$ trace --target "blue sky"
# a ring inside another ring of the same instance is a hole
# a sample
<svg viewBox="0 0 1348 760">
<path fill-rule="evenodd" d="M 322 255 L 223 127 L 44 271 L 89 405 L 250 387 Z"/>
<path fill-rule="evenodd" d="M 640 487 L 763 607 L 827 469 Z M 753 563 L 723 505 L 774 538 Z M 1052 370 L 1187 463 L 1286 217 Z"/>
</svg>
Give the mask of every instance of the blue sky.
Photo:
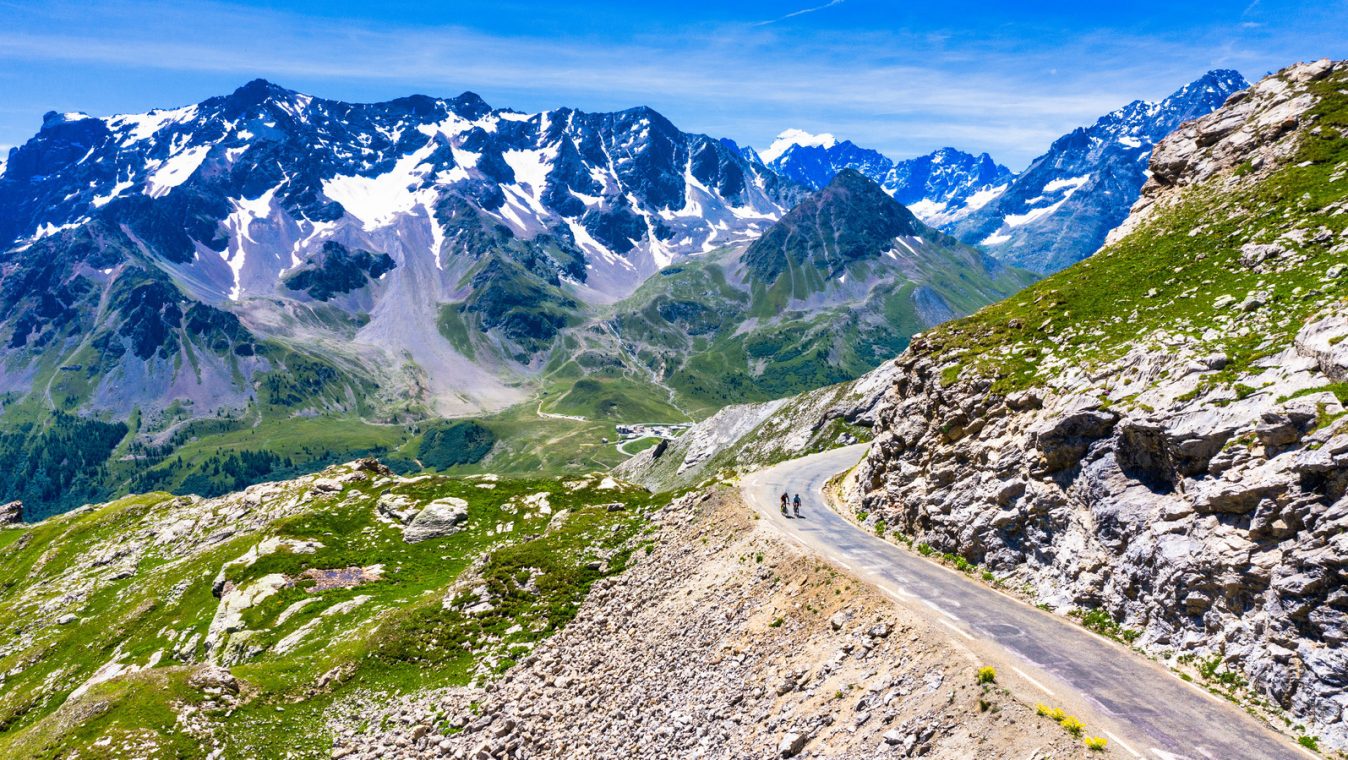
<svg viewBox="0 0 1348 760">
<path fill-rule="evenodd" d="M 437 2 L 433 0 L 260 2 L 148 2 L 144 0 L 0 2 L 0 147 L 21 143 L 35 132 L 45 110 L 79 110 L 101 115 L 197 102 L 259 76 L 314 95 L 351 100 L 380 100 L 416 92 L 446 96 L 473 89 L 493 104 L 531 111 L 563 105 L 594 111 L 650 104 L 686 130 L 724 136 L 762 148 L 787 127 L 834 134 L 900 158 L 947 145 L 990 153 L 1018 170 L 1057 136 L 1135 98 L 1159 98 L 1212 68 L 1236 68 L 1251 79 L 1299 59 L 1348 56 L 1348 0 L 1211 2 L 910 2 L 827 0 L 632 2 Z"/>
</svg>

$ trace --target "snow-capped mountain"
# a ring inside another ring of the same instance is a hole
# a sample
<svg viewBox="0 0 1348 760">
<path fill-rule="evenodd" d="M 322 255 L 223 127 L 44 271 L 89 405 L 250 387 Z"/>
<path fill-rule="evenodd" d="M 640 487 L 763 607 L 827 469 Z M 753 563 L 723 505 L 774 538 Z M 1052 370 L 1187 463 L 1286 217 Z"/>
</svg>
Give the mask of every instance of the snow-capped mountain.
<svg viewBox="0 0 1348 760">
<path fill-rule="evenodd" d="M 930 154 L 896 162 L 874 150 L 860 147 L 848 140 L 839 141 L 831 135 L 814 135 L 798 130 L 785 130 L 761 156 L 776 173 L 807 187 L 821 190 L 843 169 L 853 169 L 875 182 L 925 222 L 938 226 L 955 220 L 1003 190 L 1012 176 L 1010 170 L 998 164 L 986 152 L 977 156 L 947 146 Z"/>
<path fill-rule="evenodd" d="M 521 396 L 509 374 L 535 366 L 542 348 L 584 303 L 609 303 L 629 293 L 659 268 L 687 256 L 755 238 L 805 192 L 743 155 L 733 143 L 683 132 L 649 107 L 605 114 L 563 109 L 533 114 L 493 108 L 472 92 L 450 99 L 415 96 L 369 105 L 313 98 L 258 79 L 232 93 L 183 108 L 109 117 L 49 113 L 36 137 L 11 151 L 0 178 L 0 333 L 8 345 L 0 387 L 25 391 L 45 365 L 35 357 L 97 370 L 78 404 L 122 410 L 163 399 L 168 389 L 190 384 L 199 403 L 235 402 L 248 393 L 247 380 L 279 359 L 259 356 L 256 347 L 269 339 L 293 340 L 382 374 L 403 365 L 431 386 L 426 394 L 445 412 L 498 407 Z M 441 333 L 448 308 L 459 323 L 492 335 L 496 358 L 465 357 Z M 202 356 L 218 356 L 218 373 L 202 369 Z"/>
<path fill-rule="evenodd" d="M 974 155 L 952 148 L 943 148 L 927 155 L 896 162 L 882 183 L 895 199 L 904 204 L 927 223 L 939 227 L 978 208 L 1001 191 L 1014 175 L 1008 168 L 996 163 L 988 153 Z"/>
<path fill-rule="evenodd" d="M 631 299 L 616 305 L 611 323 L 627 343 L 640 349 L 627 352 L 683 399 L 714 405 L 750 400 L 767 400 L 857 377 L 902 352 L 914 333 L 980 308 L 1016 292 L 1034 279 L 1032 274 L 1003 264 L 923 223 L 872 180 L 851 169 L 843 169 L 825 187 L 805 199 L 736 256 L 733 252 L 669 268 L 647 282 Z"/>
<path fill-rule="evenodd" d="M 1051 147 L 993 197 L 981 197 L 982 205 L 942 225 L 966 243 L 979 245 L 1001 260 L 1042 273 L 1054 272 L 1088 256 L 1100 247 L 1109 231 L 1123 221 L 1146 180 L 1147 165 L 1153 145 L 1186 121 L 1202 116 L 1221 106 L 1233 94 L 1249 86 L 1236 70 L 1214 70 L 1158 102 L 1136 101 L 1101 117 L 1092 126 L 1080 128 L 1056 140 Z"/>
</svg>

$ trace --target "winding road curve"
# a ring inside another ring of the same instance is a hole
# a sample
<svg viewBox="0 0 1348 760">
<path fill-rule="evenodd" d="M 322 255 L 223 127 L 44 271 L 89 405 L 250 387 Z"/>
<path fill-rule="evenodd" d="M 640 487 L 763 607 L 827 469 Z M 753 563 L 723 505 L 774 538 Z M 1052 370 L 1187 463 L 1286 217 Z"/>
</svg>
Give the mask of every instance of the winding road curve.
<svg viewBox="0 0 1348 760">
<path fill-rule="evenodd" d="M 1042 702 L 1087 704 L 1099 719 L 1088 730 L 1109 737 L 1112 756 L 1172 760 L 1180 758 L 1231 760 L 1316 757 L 1237 708 L 1174 676 L 1161 666 L 1061 618 L 1009 597 L 957 572 L 870 535 L 825 506 L 823 490 L 829 479 L 857 464 L 866 448 L 861 444 L 793 460 L 745 476 L 740 485 L 745 498 L 774 528 L 889 595 L 894 601 L 949 628 L 955 641 L 987 661 L 998 659 L 1046 695 Z M 787 519 L 780 515 L 777 496 L 785 490 L 802 495 L 804 519 Z"/>
</svg>

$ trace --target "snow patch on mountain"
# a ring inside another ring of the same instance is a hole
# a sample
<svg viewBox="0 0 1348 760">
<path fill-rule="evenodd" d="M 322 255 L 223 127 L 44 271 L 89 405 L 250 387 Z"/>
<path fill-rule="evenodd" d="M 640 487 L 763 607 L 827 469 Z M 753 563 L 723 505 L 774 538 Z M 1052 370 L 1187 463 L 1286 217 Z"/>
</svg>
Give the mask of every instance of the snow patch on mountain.
<svg viewBox="0 0 1348 760">
<path fill-rule="evenodd" d="M 171 157 L 156 168 L 145 181 L 145 193 L 156 198 L 161 197 L 182 184 L 195 173 L 210 152 L 212 145 L 202 145 L 188 148 Z"/>
<path fill-rule="evenodd" d="M 197 114 L 197 105 L 192 105 L 180 108 L 164 110 L 152 110 L 146 113 L 136 114 L 124 114 L 111 117 L 106 120 L 110 131 L 121 134 L 123 146 L 153 138 L 161 130 L 170 125 L 190 122 Z"/>
<path fill-rule="evenodd" d="M 242 293 L 242 277 L 247 258 L 247 245 L 259 243 L 252 235 L 251 228 L 254 222 L 268 219 L 273 213 L 273 201 L 279 186 L 263 192 L 258 198 L 250 200 L 242 198 L 230 200 L 235 210 L 226 218 L 224 225 L 231 234 L 231 244 L 222 254 L 233 276 L 233 283 L 228 295 L 229 301 L 238 302 Z"/>
<path fill-rule="evenodd" d="M 418 191 L 430 168 L 423 163 L 437 147 L 433 141 L 428 141 L 423 147 L 399 159 L 390 172 L 370 177 L 355 175 L 338 175 L 322 181 L 323 194 L 337 202 L 351 215 L 363 223 L 365 231 L 373 230 L 390 222 L 399 214 L 410 212 L 424 197 Z"/>
</svg>

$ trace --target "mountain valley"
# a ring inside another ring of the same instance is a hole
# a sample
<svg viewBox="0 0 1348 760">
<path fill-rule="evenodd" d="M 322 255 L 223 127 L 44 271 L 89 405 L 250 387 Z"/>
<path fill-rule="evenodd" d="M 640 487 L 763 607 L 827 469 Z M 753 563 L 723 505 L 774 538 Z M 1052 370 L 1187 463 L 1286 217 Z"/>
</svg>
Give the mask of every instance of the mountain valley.
<svg viewBox="0 0 1348 760">
<path fill-rule="evenodd" d="M 471 93 L 356 103 L 307 95 L 262 79 L 188 106 L 104 117 L 54 110 L 0 168 L 0 585 L 0 758 L 290 758 L 516 760 L 581 757 L 1175 758 L 1348 756 L 1348 60 L 1293 63 L 1250 84 L 1234 69 L 1215 69 L 1159 101 L 1134 101 L 1058 138 L 1020 171 L 952 146 L 900 161 L 834 136 L 788 129 L 764 149 L 681 129 L 654 109 L 513 111 Z M 837 8 L 835 2 L 760 24 L 766 40 L 781 22 Z"/>
</svg>

